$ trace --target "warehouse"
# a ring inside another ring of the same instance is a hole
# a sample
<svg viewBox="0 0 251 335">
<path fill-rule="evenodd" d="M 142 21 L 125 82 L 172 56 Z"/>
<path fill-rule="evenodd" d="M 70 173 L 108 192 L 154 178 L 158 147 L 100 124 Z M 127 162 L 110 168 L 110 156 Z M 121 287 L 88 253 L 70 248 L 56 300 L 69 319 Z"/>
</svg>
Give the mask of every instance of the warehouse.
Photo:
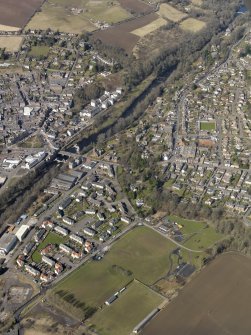
<svg viewBox="0 0 251 335">
<path fill-rule="evenodd" d="M 7 255 L 15 246 L 17 242 L 17 238 L 16 236 L 11 234 L 5 233 L 0 239 L 0 254 Z"/>
<path fill-rule="evenodd" d="M 24 225 L 21 226 L 16 233 L 16 236 L 20 242 L 23 241 L 23 240 L 27 235 L 29 231 L 29 226 L 24 224 Z"/>
<path fill-rule="evenodd" d="M 59 209 L 62 210 L 66 209 L 70 204 L 71 204 L 72 200 L 71 198 L 67 198 L 59 205 Z"/>
</svg>

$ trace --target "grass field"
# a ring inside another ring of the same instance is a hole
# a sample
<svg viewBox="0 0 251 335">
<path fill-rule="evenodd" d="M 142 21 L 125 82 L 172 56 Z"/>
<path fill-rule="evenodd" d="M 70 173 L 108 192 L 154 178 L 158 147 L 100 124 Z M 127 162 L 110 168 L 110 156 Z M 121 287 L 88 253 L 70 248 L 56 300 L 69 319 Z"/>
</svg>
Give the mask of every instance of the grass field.
<svg viewBox="0 0 251 335">
<path fill-rule="evenodd" d="M 35 135 L 35 136 L 30 137 L 26 140 L 24 142 L 18 143 L 18 146 L 24 148 L 42 148 L 44 145 L 44 143 L 40 137 Z"/>
<path fill-rule="evenodd" d="M 212 227 L 201 221 L 197 221 L 184 219 L 176 216 L 169 216 L 170 220 L 174 221 L 183 226 L 181 229 L 184 239 L 184 245 L 189 248 L 193 250 L 199 250 L 203 251 L 212 246 L 213 244 L 222 239 L 223 235 L 216 232 Z"/>
<path fill-rule="evenodd" d="M 6 49 L 6 51 L 11 52 L 17 52 L 19 49 L 22 43 L 23 39 L 23 37 L 19 36 L 0 36 L 0 49 Z"/>
<path fill-rule="evenodd" d="M 201 122 L 200 123 L 200 130 L 207 131 L 215 131 L 216 127 L 216 123 L 215 122 L 211 122 L 203 121 Z"/>
<path fill-rule="evenodd" d="M 32 255 L 32 260 L 37 263 L 40 263 L 42 259 L 42 257 L 39 251 L 41 250 L 49 244 L 52 244 L 59 245 L 59 244 L 64 242 L 65 240 L 65 238 L 55 233 L 51 232 L 50 232 L 43 241 L 34 252 Z"/>
<path fill-rule="evenodd" d="M 203 0 L 192 0 L 192 4 L 196 6 L 201 6 L 203 4 Z"/>
<path fill-rule="evenodd" d="M 184 13 L 180 11 L 168 4 L 164 3 L 165 4 L 161 4 L 159 10 L 158 14 L 162 17 L 167 19 L 173 22 L 178 22 L 187 17 L 187 14 Z"/>
<path fill-rule="evenodd" d="M 198 335 L 218 335 L 233 334 L 250 335 L 251 323 L 250 313 L 251 303 L 250 297 L 248 293 L 251 289 L 251 283 L 250 279 L 251 273 L 251 263 L 250 259 L 242 255 L 232 253 L 228 253 L 218 257 L 210 264 L 189 283 L 184 288 L 175 299 L 146 326 L 142 333 L 144 335 L 151 335 L 155 334 L 162 335 L 170 334 L 175 335 L 187 334 Z"/>
<path fill-rule="evenodd" d="M 202 29 L 206 27 L 206 23 L 197 19 L 191 18 L 189 18 L 181 22 L 180 27 L 184 30 L 189 31 L 193 33 L 199 32 Z"/>
<path fill-rule="evenodd" d="M 127 284 L 134 278 L 138 279 L 146 284 L 152 284 L 162 276 L 168 272 L 170 265 L 169 252 L 175 248 L 175 245 L 157 233 L 146 227 L 138 227 L 127 234 L 113 246 L 101 261 L 92 261 L 80 267 L 56 286 L 53 290 L 54 294 L 60 290 L 71 293 L 78 298 L 78 300 L 92 307 L 97 307 L 103 304 L 107 298 Z"/>
<path fill-rule="evenodd" d="M 149 313 L 163 302 L 163 298 L 142 284 L 134 280 L 111 306 L 106 306 L 100 311 L 98 311 L 90 321 L 94 326 L 98 333 L 102 335 L 127 335 L 131 333 L 134 327 L 146 317 Z"/>
<path fill-rule="evenodd" d="M 30 51 L 28 55 L 32 57 L 47 57 L 49 52 L 49 49 L 51 49 L 47 46 L 33 46 Z"/>
<path fill-rule="evenodd" d="M 159 18 L 154 21 L 148 24 L 143 27 L 137 29 L 131 32 L 131 33 L 136 35 L 140 37 L 143 37 L 150 33 L 167 24 L 167 22 L 166 20 L 162 18 Z"/>
<path fill-rule="evenodd" d="M 26 29 L 40 29 L 45 30 L 49 28 L 63 32 L 70 33 L 81 33 L 85 31 L 92 31 L 96 29 L 95 22 L 100 21 L 110 23 L 110 24 L 122 21 L 132 16 L 131 14 L 121 7 L 117 1 L 110 2 L 103 0 L 75 0 L 70 2 L 67 0 L 47 0 L 45 4 L 42 7 L 42 11 L 37 13 L 32 19 L 27 26 Z M 72 8 L 78 9 L 75 12 Z"/>
</svg>

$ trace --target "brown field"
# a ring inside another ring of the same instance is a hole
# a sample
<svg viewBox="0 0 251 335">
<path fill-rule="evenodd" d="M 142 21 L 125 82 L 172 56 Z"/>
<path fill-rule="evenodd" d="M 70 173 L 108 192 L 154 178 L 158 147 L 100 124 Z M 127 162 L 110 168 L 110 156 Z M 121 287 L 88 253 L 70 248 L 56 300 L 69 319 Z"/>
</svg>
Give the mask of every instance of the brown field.
<svg viewBox="0 0 251 335">
<path fill-rule="evenodd" d="M 19 36 L 0 36 L 0 49 L 3 48 L 1 49 L 5 48 L 7 52 L 17 52 L 19 49 L 22 43 L 23 39 L 23 37 Z"/>
<path fill-rule="evenodd" d="M 197 19 L 191 18 L 187 18 L 189 19 L 186 19 L 180 23 L 180 27 L 185 30 L 194 33 L 198 32 L 202 29 L 206 27 L 206 23 Z"/>
<path fill-rule="evenodd" d="M 169 334 L 178 335 L 250 335 L 251 325 L 250 311 L 251 307 L 251 302 L 249 294 L 251 290 L 251 260 L 243 255 L 231 253 L 220 256 L 210 264 L 181 291 L 178 297 L 171 302 L 155 319 L 146 326 L 142 334 L 145 335 L 150 335 L 154 334 L 163 335 Z"/>
<path fill-rule="evenodd" d="M 153 7 L 152 7 L 140 0 L 119 0 L 119 2 L 122 8 L 126 9 L 127 11 L 132 12 L 138 14 L 140 14 L 145 13 L 143 14 L 149 13 L 153 11 Z"/>
<path fill-rule="evenodd" d="M 122 23 L 108 29 L 94 32 L 94 38 L 99 39 L 104 43 L 110 45 L 125 49 L 127 52 L 131 52 L 134 47 L 138 41 L 140 37 L 133 34 L 131 32 L 137 29 L 145 26 L 157 19 L 158 19 L 158 15 L 152 12 L 151 14 L 132 20 Z"/>
<path fill-rule="evenodd" d="M 0 16 L 0 24 L 4 26 L 15 27 L 23 28 L 22 27 L 27 23 L 30 18 L 35 12 L 42 4 L 44 0 L 27 0 L 23 1 L 17 0 L 0 0 L 0 9 L 1 7 Z"/>
<path fill-rule="evenodd" d="M 137 29 L 131 32 L 134 34 L 140 37 L 143 37 L 156 30 L 165 25 L 167 25 L 167 21 L 166 20 L 162 18 L 159 18 L 154 21 L 143 27 Z"/>
</svg>

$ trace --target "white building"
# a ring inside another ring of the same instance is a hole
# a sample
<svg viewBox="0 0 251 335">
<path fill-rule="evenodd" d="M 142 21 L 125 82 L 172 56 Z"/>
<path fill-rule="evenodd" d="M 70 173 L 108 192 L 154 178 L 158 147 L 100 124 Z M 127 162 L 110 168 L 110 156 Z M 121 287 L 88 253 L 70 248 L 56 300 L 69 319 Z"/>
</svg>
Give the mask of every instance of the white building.
<svg viewBox="0 0 251 335">
<path fill-rule="evenodd" d="M 16 235 L 16 236 L 21 243 L 23 240 L 27 235 L 29 231 L 29 226 L 24 224 L 18 229 L 18 230 L 15 235 Z"/>
</svg>

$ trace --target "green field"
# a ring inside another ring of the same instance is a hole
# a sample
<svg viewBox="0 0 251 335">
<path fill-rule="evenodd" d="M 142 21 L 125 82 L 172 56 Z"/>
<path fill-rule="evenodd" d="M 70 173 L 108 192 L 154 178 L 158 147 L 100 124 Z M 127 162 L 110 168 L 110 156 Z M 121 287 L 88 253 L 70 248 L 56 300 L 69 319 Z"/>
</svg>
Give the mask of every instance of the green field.
<svg viewBox="0 0 251 335">
<path fill-rule="evenodd" d="M 49 52 L 49 49 L 51 49 L 47 46 L 33 46 L 29 52 L 29 54 L 27 54 L 31 57 L 47 57 Z"/>
<path fill-rule="evenodd" d="M 105 306 L 102 310 L 97 312 L 90 320 L 90 322 L 98 333 L 102 335 L 127 335 L 131 333 L 134 327 L 146 317 L 151 311 L 159 306 L 163 302 L 163 298 L 149 288 L 134 280 L 111 306 Z"/>
<path fill-rule="evenodd" d="M 205 131 L 215 131 L 216 129 L 216 124 L 215 122 L 211 122 L 203 121 L 201 122 L 200 123 L 200 130 Z"/>
<path fill-rule="evenodd" d="M 169 219 L 183 226 L 180 230 L 183 234 L 184 238 L 184 245 L 189 248 L 193 250 L 199 250 L 203 251 L 224 237 L 215 231 L 212 227 L 206 224 L 205 222 L 185 219 L 175 216 L 169 216 Z"/>
<path fill-rule="evenodd" d="M 65 238 L 55 233 L 51 232 L 50 232 L 43 241 L 34 252 L 32 255 L 32 260 L 37 263 L 40 263 L 42 259 L 42 257 L 39 251 L 41 250 L 49 244 L 53 244 L 58 245 L 61 243 L 64 243 L 65 239 Z"/>
<path fill-rule="evenodd" d="M 152 284 L 168 272 L 170 265 L 169 254 L 176 246 L 156 232 L 146 227 L 137 227 L 118 241 L 104 257 L 101 261 L 91 261 L 76 270 L 62 281 L 53 289 L 52 293 L 63 292 L 70 293 L 80 301 L 91 307 L 96 308 L 104 303 L 107 298 L 127 284 L 135 278 L 146 284 Z"/>
</svg>

